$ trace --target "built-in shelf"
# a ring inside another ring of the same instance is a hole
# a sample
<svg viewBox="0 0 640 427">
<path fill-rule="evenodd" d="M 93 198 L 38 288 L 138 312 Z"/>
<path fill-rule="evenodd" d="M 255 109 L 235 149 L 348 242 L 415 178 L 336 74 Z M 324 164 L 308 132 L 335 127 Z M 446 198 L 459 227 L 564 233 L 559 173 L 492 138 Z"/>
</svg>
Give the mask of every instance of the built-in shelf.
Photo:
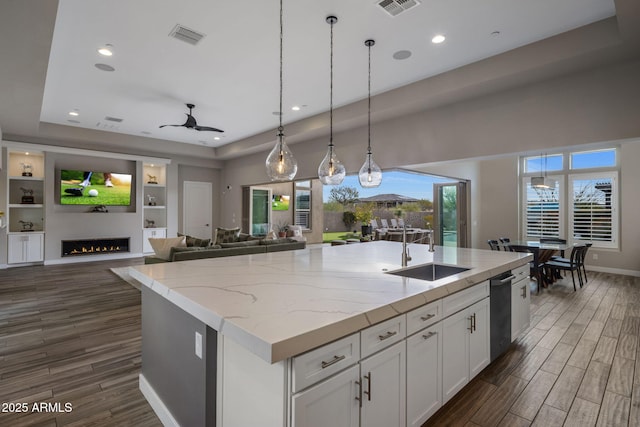
<svg viewBox="0 0 640 427">
<path fill-rule="evenodd" d="M 167 195 L 166 186 L 166 165 L 162 164 L 160 165 L 145 163 L 143 166 L 143 225 L 143 253 L 152 253 L 153 251 L 148 239 L 151 238 L 164 238 L 167 236 L 166 229 L 167 223 L 166 200 Z"/>
</svg>

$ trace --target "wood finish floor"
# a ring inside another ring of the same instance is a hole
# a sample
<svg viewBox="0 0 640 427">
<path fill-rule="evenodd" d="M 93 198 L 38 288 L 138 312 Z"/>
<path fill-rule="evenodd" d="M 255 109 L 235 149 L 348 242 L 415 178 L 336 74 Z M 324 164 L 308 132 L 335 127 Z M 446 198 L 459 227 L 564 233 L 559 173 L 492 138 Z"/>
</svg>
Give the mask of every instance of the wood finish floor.
<svg viewBox="0 0 640 427">
<path fill-rule="evenodd" d="M 0 412 L 0 426 L 158 426 L 162 425 L 138 389 L 138 377 L 141 362 L 140 293 L 112 273 L 109 268 L 142 263 L 138 259 L 57 266 L 14 268 L 0 271 L 0 404 L 21 402 L 28 403 L 29 413 L 23 414 Z M 574 293 L 569 279 L 533 295 L 531 327 L 504 355 L 493 363 L 427 422 L 424 426 L 605 426 L 640 426 L 640 278 L 590 272 L 588 286 Z M 73 410 L 67 413 L 31 412 L 33 403 L 71 403 Z"/>
</svg>

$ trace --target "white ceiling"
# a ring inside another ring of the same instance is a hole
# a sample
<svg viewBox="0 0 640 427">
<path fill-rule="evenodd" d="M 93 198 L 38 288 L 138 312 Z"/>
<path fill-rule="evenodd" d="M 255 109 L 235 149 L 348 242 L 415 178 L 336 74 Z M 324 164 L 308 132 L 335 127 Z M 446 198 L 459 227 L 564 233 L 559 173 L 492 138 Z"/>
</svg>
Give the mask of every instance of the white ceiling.
<svg viewBox="0 0 640 427">
<path fill-rule="evenodd" d="M 60 0 L 46 76 L 40 120 L 49 123 L 214 147 L 240 140 L 277 127 L 278 90 L 279 2 L 275 0 L 251 0 L 227 2 L 212 0 L 112 0 L 106 1 Z M 327 111 L 329 104 L 329 26 L 325 21 L 326 15 L 335 14 L 340 21 L 334 26 L 334 106 L 342 106 L 367 97 L 367 50 L 363 41 L 372 37 L 377 43 L 372 49 L 372 93 L 377 94 L 615 15 L 614 0 L 423 0 L 420 5 L 395 17 L 388 16 L 373 0 L 284 0 L 284 120 L 286 124 Z M 194 114 L 199 124 L 225 130 L 219 142 L 212 139 L 220 134 L 172 127 L 158 129 L 161 124 L 180 124 L 185 121 L 186 103 L 195 103 Z M 169 37 L 169 33 L 177 23 L 206 35 L 196 47 Z M 113 45 L 114 55 L 109 58 L 99 55 L 97 49 L 106 44 Z M 412 51 L 410 59 L 396 61 L 392 55 L 399 50 Z M 436 33 L 446 34 L 447 40 L 438 46 L 429 42 Z M 97 62 L 112 65 L 116 71 L 106 72 L 94 67 Z M 120 124 L 106 121 L 106 116 L 124 119 Z M 291 111 L 292 105 L 307 105 L 298 112 Z M 74 110 L 80 113 L 76 118 L 67 114 Z"/>
</svg>

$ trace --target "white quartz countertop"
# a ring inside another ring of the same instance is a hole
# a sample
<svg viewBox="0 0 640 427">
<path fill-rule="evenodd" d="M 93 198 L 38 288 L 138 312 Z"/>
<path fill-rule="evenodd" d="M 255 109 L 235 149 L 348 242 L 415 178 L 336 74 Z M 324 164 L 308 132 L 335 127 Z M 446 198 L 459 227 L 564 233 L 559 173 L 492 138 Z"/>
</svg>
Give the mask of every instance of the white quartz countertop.
<svg viewBox="0 0 640 427">
<path fill-rule="evenodd" d="M 408 268 L 430 262 L 467 267 L 471 270 L 434 281 L 419 280 L 384 273 L 401 269 L 401 242 L 379 241 L 341 246 L 315 245 L 299 250 L 138 266 L 129 268 L 131 276 L 196 318 L 242 345 L 266 361 L 272 363 L 294 356 L 451 294 L 503 272 L 525 264 L 531 260 L 530 254 L 436 246 L 435 253 L 428 252 L 428 245 L 410 245 L 411 260 Z"/>
</svg>

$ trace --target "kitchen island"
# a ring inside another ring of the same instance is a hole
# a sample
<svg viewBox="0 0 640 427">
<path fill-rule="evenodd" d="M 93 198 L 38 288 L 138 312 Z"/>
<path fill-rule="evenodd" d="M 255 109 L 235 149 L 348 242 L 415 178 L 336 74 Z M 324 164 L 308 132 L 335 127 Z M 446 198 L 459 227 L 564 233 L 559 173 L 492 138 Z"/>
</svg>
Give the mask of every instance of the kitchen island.
<svg viewBox="0 0 640 427">
<path fill-rule="evenodd" d="M 432 281 L 387 274 L 401 269 L 401 243 L 382 241 L 354 245 L 309 247 L 303 250 L 131 267 L 131 275 L 143 284 L 143 360 L 140 381 L 142 391 L 166 425 L 271 426 L 283 427 L 304 424 L 296 421 L 296 393 L 315 387 L 313 380 L 304 380 L 296 362 L 321 347 L 346 340 L 351 347 L 351 364 L 356 366 L 360 359 L 360 335 L 373 326 L 403 320 L 398 330 L 390 331 L 390 342 L 409 336 L 404 326 L 406 314 L 471 288 L 502 272 L 526 265 L 532 255 L 459 248 L 438 247 L 430 254 L 426 245 L 410 245 L 411 266 L 430 263 L 467 267 L 467 271 Z M 348 360 L 329 360 L 328 371 L 340 376 L 348 372 Z"/>
</svg>

